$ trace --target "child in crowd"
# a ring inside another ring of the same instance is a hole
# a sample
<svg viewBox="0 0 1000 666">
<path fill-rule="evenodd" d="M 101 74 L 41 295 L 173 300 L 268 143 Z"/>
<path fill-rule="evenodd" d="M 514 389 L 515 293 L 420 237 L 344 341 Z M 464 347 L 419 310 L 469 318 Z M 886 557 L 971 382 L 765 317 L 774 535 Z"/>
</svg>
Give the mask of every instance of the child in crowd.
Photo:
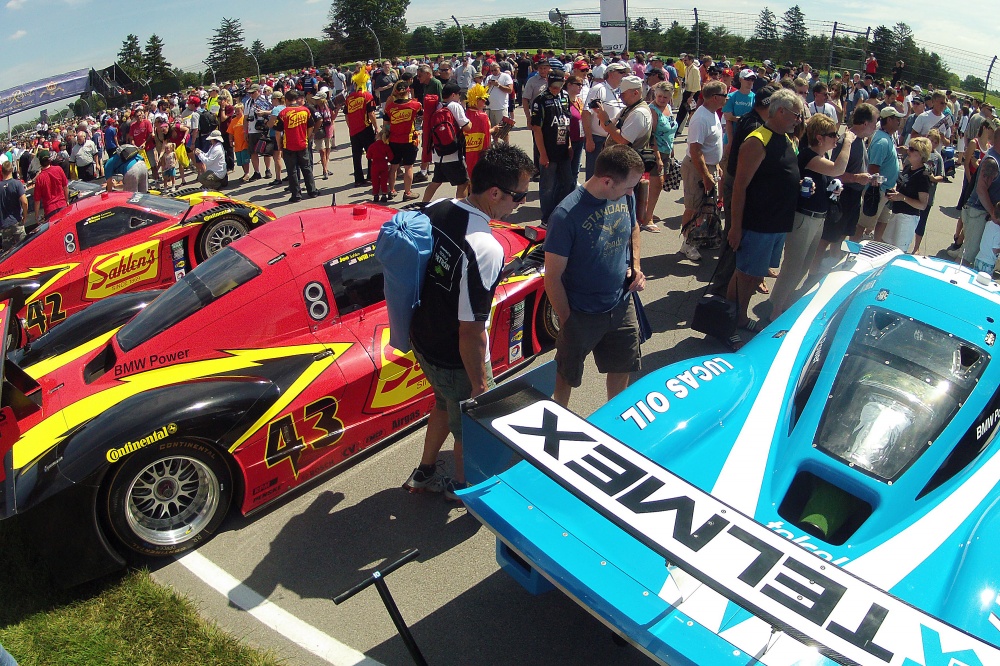
<svg viewBox="0 0 1000 666">
<path fill-rule="evenodd" d="M 386 122 L 376 141 L 369 146 L 366 152 L 370 167 L 370 176 L 372 183 L 373 203 L 388 202 L 390 189 L 389 178 L 390 163 L 392 156 L 392 150 L 389 144 L 389 124 Z"/>
<path fill-rule="evenodd" d="M 162 178 L 163 186 L 166 191 L 175 188 L 177 167 L 176 145 L 172 142 L 166 142 L 163 147 L 163 150 L 158 159 L 158 166 Z"/>
<path fill-rule="evenodd" d="M 927 220 L 933 204 L 937 185 L 944 180 L 944 160 L 941 154 L 942 136 L 938 130 L 932 129 L 928 134 L 932 147 L 929 159 L 924 163 L 930 183 L 929 199 L 926 207 L 920 212 L 918 225 L 915 231 L 914 247 L 909 254 L 919 254 L 919 250 L 926 227 Z"/>
<path fill-rule="evenodd" d="M 242 104 L 234 104 L 234 114 L 230 121 L 227 131 L 232 136 L 232 142 L 235 158 L 235 165 L 243 167 L 243 173 L 242 178 L 243 182 L 247 182 L 251 176 L 250 169 L 251 159 L 247 133 L 245 125 L 245 116 Z"/>
<path fill-rule="evenodd" d="M 491 139 L 491 131 L 489 115 L 485 111 L 489 94 L 486 88 L 479 83 L 470 88 L 467 94 L 467 116 L 470 123 L 465 129 L 466 148 L 465 146 L 467 170 L 470 177 L 473 169 L 481 154 L 490 147 Z"/>
</svg>

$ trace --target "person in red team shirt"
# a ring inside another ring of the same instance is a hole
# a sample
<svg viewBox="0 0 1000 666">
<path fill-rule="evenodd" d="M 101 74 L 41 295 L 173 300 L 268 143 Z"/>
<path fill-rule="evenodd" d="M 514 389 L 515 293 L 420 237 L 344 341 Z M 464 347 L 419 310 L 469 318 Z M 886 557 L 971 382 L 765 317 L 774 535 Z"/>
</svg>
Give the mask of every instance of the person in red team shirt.
<svg viewBox="0 0 1000 666">
<path fill-rule="evenodd" d="M 35 179 L 34 194 L 34 210 L 36 222 L 40 223 L 43 219 L 39 213 L 44 212 L 44 219 L 48 219 L 56 212 L 68 204 L 68 180 L 64 172 L 61 168 L 50 163 L 51 152 L 46 149 L 40 149 L 37 154 L 41 170 Z"/>
<path fill-rule="evenodd" d="M 158 178 L 158 170 L 156 166 L 157 161 L 155 157 L 155 143 L 153 126 L 147 117 L 145 111 L 141 108 L 136 110 L 133 122 L 130 127 L 130 133 L 132 137 L 132 143 L 137 147 L 144 150 L 149 164 L 152 165 L 152 175 L 154 179 Z"/>
<path fill-rule="evenodd" d="M 411 91 L 406 81 L 398 81 L 393 88 L 393 99 L 387 103 L 385 112 L 390 128 L 389 140 L 393 155 L 389 177 L 390 191 L 390 200 L 394 195 L 394 187 L 400 166 L 404 167 L 404 202 L 418 198 L 411 192 L 413 177 L 413 165 L 416 160 L 418 149 L 419 135 L 415 130 L 415 120 L 422 112 L 422 105 L 417 101 L 410 98 Z"/>
<path fill-rule="evenodd" d="M 292 89 L 285 93 L 286 108 L 280 112 L 275 130 L 282 132 L 284 162 L 287 171 L 291 196 L 289 203 L 301 201 L 298 170 L 301 169 L 305 182 L 307 197 L 312 198 L 318 194 L 307 152 L 308 144 L 308 134 L 313 121 L 312 115 L 308 108 L 302 105 L 300 95 L 296 90 Z"/>
<path fill-rule="evenodd" d="M 490 147 L 491 139 L 491 130 L 489 114 L 485 111 L 489 94 L 485 87 L 480 84 L 476 84 L 470 88 L 467 94 L 468 107 L 466 113 L 470 123 L 465 129 L 466 150 L 466 164 L 468 173 L 470 177 L 473 169 L 481 154 Z"/>
<path fill-rule="evenodd" d="M 362 165 L 362 157 L 366 152 L 368 148 L 375 140 L 375 129 L 377 104 L 371 93 L 361 87 L 356 87 L 354 91 L 347 97 L 344 104 L 346 121 L 348 126 L 354 167 L 354 186 L 363 186 L 369 184 L 369 179 L 365 177 Z M 371 164 L 369 160 L 369 173 L 371 169 Z"/>
<path fill-rule="evenodd" d="M 392 157 L 392 150 L 389 144 L 388 125 L 380 133 L 378 138 L 367 148 L 367 156 L 369 161 L 374 203 L 389 202 L 389 180 L 390 164 Z"/>
</svg>

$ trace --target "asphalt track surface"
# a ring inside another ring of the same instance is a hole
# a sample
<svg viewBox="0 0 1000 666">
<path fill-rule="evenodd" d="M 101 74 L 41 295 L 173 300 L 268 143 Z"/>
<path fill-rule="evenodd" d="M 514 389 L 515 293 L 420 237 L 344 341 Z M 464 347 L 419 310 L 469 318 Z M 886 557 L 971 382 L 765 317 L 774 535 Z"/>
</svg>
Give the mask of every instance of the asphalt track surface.
<svg viewBox="0 0 1000 666">
<path fill-rule="evenodd" d="M 557 590 L 535 597 L 497 568 L 494 536 L 462 508 L 435 495 L 410 495 L 400 488 L 419 459 L 424 433 L 422 425 L 338 473 L 327 475 L 251 519 L 231 515 L 218 535 L 183 562 L 170 560 L 151 563 L 156 579 L 193 598 L 203 615 L 250 644 L 270 649 L 291 665 L 366 664 L 406 665 L 413 662 L 373 587 L 336 607 L 332 598 L 413 547 L 420 550 L 419 558 L 387 577 L 388 585 L 428 664 L 521 664 L 649 664 L 651 660 L 634 648 L 615 643 L 610 630 Z M 708 253 L 699 265 L 678 254 L 681 197 L 678 191 L 662 194 L 656 209 L 664 233 L 642 233 L 642 268 L 648 280 L 642 299 L 655 335 L 643 345 L 642 374 L 694 355 L 726 352 L 726 347 L 687 328 L 695 304 L 712 273 L 716 253 Z M 288 192 L 262 180 L 228 190 L 232 195 L 270 207 L 279 215 L 330 204 L 333 196 L 340 205 L 369 202 L 371 190 L 354 188 L 347 129 L 342 116 L 336 123 L 337 148 L 331 161 L 331 179 L 322 181 L 316 155 L 318 198 L 288 205 Z M 961 170 L 954 182 L 939 185 L 921 253 L 941 256 L 951 241 L 958 213 L 953 207 L 961 188 Z M 605 403 L 604 380 L 591 361 L 586 368 L 583 386 L 573 393 L 570 407 L 583 416 Z M 537 185 L 532 183 L 532 194 L 508 220 L 531 223 L 539 219 Z M 512 141 L 530 151 L 530 136 L 519 109 Z M 453 197 L 454 189 L 445 183 L 437 195 Z M 677 158 L 682 159 L 686 146 L 682 139 L 676 145 Z M 450 466 L 450 438 L 442 455 Z M 751 309 L 760 308 L 765 297 L 757 295 Z M 530 366 L 554 357 L 550 351 Z"/>
</svg>

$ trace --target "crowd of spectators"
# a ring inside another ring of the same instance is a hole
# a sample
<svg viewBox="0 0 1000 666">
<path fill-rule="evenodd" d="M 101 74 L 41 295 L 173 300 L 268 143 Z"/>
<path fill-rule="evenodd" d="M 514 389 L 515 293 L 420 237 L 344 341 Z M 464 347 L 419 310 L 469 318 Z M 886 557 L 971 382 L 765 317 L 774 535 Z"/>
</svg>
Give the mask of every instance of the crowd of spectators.
<svg viewBox="0 0 1000 666">
<path fill-rule="evenodd" d="M 682 255 L 699 262 L 713 208 L 723 213 L 725 228 L 710 231 L 731 247 L 734 257 L 724 250 L 720 282 L 740 307 L 739 324 L 755 329 L 744 309 L 754 291 L 769 292 L 767 279 L 782 275 L 771 298 L 775 315 L 788 308 L 802 281 L 816 279 L 839 255 L 843 238 L 874 238 L 917 253 L 937 186 L 962 166 L 961 218 L 950 253 L 967 264 L 988 268 L 996 221 L 997 153 L 991 146 L 998 123 L 991 105 L 908 80 L 904 63 L 896 62 L 891 80 L 881 78 L 873 55 L 860 71 L 819 74 L 806 63 L 748 62 L 723 56 L 577 53 L 560 55 L 539 50 L 370 61 L 203 87 L 135 102 L 124 108 L 50 126 L 41 123 L 33 134 L 7 147 L 13 177 L 29 183 L 50 166 L 85 181 L 120 173 L 127 189 L 144 189 L 152 183 L 167 191 L 192 181 L 219 190 L 237 178 L 286 187 L 291 201 L 318 194 L 313 165 L 328 179 L 330 154 L 337 149 L 337 116 L 345 115 L 355 186 L 371 187 L 374 201 L 416 200 L 413 183 L 428 182 L 423 199 L 428 202 L 446 182 L 462 197 L 478 157 L 520 123 L 530 129 L 543 225 L 561 201 L 578 186 L 581 169 L 589 180 L 605 146 L 627 144 L 641 155 L 645 174 L 635 189 L 636 218 L 643 231 L 661 232 L 655 210 L 661 190 L 682 185 L 684 198 Z M 57 207 L 60 182 L 44 177 L 39 216 Z M 445 153 L 433 141 L 445 123 L 460 141 L 460 150 Z M 687 142 L 683 160 L 675 160 L 675 144 Z M 433 115 L 441 108 L 450 112 L 450 122 Z M 121 146 L 139 149 L 123 156 Z"/>
</svg>

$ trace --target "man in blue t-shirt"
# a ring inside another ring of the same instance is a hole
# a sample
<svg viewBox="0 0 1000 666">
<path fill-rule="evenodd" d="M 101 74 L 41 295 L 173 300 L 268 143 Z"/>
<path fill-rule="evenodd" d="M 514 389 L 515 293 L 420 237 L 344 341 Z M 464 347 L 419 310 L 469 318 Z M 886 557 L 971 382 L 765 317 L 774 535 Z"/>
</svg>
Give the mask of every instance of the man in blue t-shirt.
<svg viewBox="0 0 1000 666">
<path fill-rule="evenodd" d="M 626 388 L 630 373 L 640 368 L 638 323 L 630 292 L 642 290 L 646 280 L 640 269 L 639 238 L 633 191 L 643 173 L 643 161 L 629 145 L 621 144 L 604 149 L 596 160 L 594 175 L 565 198 L 550 215 L 545 243 L 545 290 L 562 325 L 556 344 L 557 381 L 553 400 L 567 407 L 572 388 L 581 386 L 585 358 L 593 351 L 599 372 L 607 373 L 607 393 L 609 400 Z"/>
<path fill-rule="evenodd" d="M 880 174 L 884 179 L 880 187 L 880 197 L 877 209 L 873 215 L 861 214 L 857 231 L 852 240 L 860 241 L 864 234 L 872 235 L 875 240 L 881 241 L 883 232 L 891 214 L 891 206 L 887 205 L 886 191 L 895 188 L 900 171 L 900 165 L 893 137 L 900 127 L 903 115 L 893 107 L 887 106 L 880 111 L 880 126 L 871 139 L 868 150 L 869 173 Z"/>
<path fill-rule="evenodd" d="M 756 73 L 749 69 L 740 70 L 739 79 L 740 89 L 730 93 L 722 110 L 725 118 L 725 123 L 724 150 L 723 161 L 727 160 L 728 146 L 732 141 L 735 125 L 739 118 L 752 110 L 754 106 L 755 95 L 753 87 L 757 77 Z"/>
</svg>

